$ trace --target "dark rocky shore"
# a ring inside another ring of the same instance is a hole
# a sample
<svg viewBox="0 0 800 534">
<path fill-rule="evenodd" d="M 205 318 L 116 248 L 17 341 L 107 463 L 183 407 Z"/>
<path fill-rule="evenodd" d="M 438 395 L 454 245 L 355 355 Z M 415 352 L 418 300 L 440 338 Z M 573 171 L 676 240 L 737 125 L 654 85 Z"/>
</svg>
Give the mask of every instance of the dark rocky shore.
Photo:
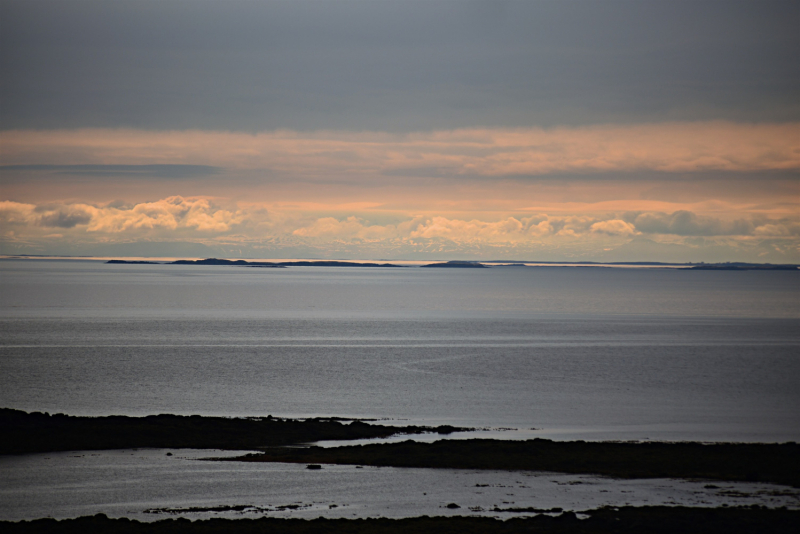
<svg viewBox="0 0 800 534">
<path fill-rule="evenodd" d="M 236 461 L 318 463 L 404 467 L 486 469 L 548 471 L 579 474 L 595 474 L 626 478 L 694 478 L 733 481 L 767 482 L 800 487 L 800 444 L 768 444 L 720 443 L 716 444 L 676 443 L 562 442 L 539 439 L 525 441 L 473 440 L 443 440 L 432 443 L 405 442 L 329 448 L 312 447 L 299 449 L 271 448 L 263 452 L 225 460 Z"/>
<path fill-rule="evenodd" d="M 145 523 L 124 519 L 111 519 L 103 515 L 66 520 L 41 519 L 28 522 L 0 522 L 0 530 L 12 534 L 50 533 L 56 534 L 89 533 L 171 534 L 175 533 L 198 534 L 229 532 L 249 534 L 312 534 L 335 533 L 362 534 L 391 534 L 412 532 L 422 534 L 474 533 L 497 534 L 527 533 L 552 534 L 574 533 L 591 534 L 607 533 L 632 534 L 715 534 L 719 533 L 732 534 L 763 532 L 774 534 L 793 534 L 800 529 L 800 512 L 781 509 L 771 510 L 757 507 L 738 508 L 624 507 L 618 509 L 608 507 L 581 513 L 587 517 L 581 519 L 574 513 L 566 512 L 556 516 L 541 515 L 528 518 L 513 518 L 506 521 L 491 518 L 473 517 L 425 517 L 402 519 L 316 519 L 312 520 L 267 518 L 253 519 L 215 519 L 192 521 L 185 519 L 169 519 L 151 523 Z"/>
<path fill-rule="evenodd" d="M 626 478 L 667 477 L 769 482 L 800 487 L 800 446 L 794 443 L 768 444 L 639 443 L 472 440 L 444 440 L 433 443 L 406 442 L 330 448 L 290 448 L 281 446 L 321 440 L 354 439 L 434 431 L 444 434 L 461 429 L 450 427 L 393 427 L 335 418 L 292 420 L 270 417 L 238 418 L 162 415 L 143 417 L 78 417 L 0 409 L 0 454 L 54 451 L 148 447 L 171 448 L 215 448 L 264 451 L 226 461 L 299 462 L 309 464 L 347 464 L 403 467 L 536 470 L 607 475 Z M 306 534 L 315 533 L 518 533 L 732 533 L 757 532 L 786 533 L 800 531 L 800 511 L 754 507 L 691 508 L 683 507 L 608 507 L 578 513 L 532 509 L 496 509 L 499 518 L 473 517 L 422 517 L 403 519 L 288 519 L 264 517 L 259 519 L 170 519 L 147 523 L 126 519 L 111 519 L 103 515 L 66 520 L 40 519 L 32 521 L 0 522 L 0 531 L 12 533 L 211 533 L 222 532 Z M 514 512 L 542 513 L 534 517 L 502 519 Z M 236 507 L 220 507 L 221 512 L 236 512 Z"/>
<path fill-rule="evenodd" d="M 449 426 L 431 427 L 410 426 L 398 427 L 329 418 L 294 420 L 271 417 L 237 418 L 164 415 L 141 417 L 114 416 L 102 417 L 78 417 L 61 414 L 32 413 L 0 408 L 0 455 L 73 450 L 96 450 L 146 447 L 245 450 L 258 450 L 263 452 L 224 460 L 233 461 L 363 465 L 403 467 L 487 469 L 547 471 L 580 474 L 595 474 L 627 478 L 696 478 L 732 481 L 767 482 L 800 487 L 800 445 L 795 443 L 775 444 L 720 443 L 714 444 L 687 443 L 561 442 L 547 440 L 509 441 L 480 439 L 462 440 L 442 440 L 433 443 L 405 442 L 328 448 L 314 447 L 284 447 L 323 440 L 348 440 L 434 432 L 444 435 L 466 429 Z"/>
<path fill-rule="evenodd" d="M 211 448 L 237 450 L 257 450 L 270 446 L 293 445 L 323 440 L 344 440 L 386 437 L 396 434 L 434 432 L 445 434 L 462 429 L 449 426 L 431 427 L 409 426 L 404 427 L 388 426 L 334 418 L 298 420 L 274 418 L 270 416 L 258 418 L 236 418 L 164 415 L 141 417 L 114 416 L 100 417 L 79 417 L 60 414 L 32 413 L 2 408 L 0 412 L 0 454 L 13 454 L 76 450 L 97 450 L 147 447 L 158 448 Z"/>
</svg>

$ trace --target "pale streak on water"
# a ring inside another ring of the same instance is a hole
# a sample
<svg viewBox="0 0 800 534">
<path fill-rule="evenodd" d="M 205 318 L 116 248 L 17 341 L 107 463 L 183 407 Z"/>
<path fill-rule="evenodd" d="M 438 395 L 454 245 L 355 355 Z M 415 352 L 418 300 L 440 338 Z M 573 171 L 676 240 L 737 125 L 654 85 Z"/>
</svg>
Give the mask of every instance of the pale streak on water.
<svg viewBox="0 0 800 534">
<path fill-rule="evenodd" d="M 0 260 L 0 407 L 86 415 L 171 413 L 215 415 L 337 416 L 387 419 L 388 423 L 517 428 L 501 433 L 506 438 L 702 440 L 707 441 L 784 441 L 800 439 L 800 272 L 720 272 L 665 269 L 553 268 L 429 269 L 314 268 L 260 269 L 237 267 L 150 265 L 110 265 L 92 261 Z"/>
</svg>

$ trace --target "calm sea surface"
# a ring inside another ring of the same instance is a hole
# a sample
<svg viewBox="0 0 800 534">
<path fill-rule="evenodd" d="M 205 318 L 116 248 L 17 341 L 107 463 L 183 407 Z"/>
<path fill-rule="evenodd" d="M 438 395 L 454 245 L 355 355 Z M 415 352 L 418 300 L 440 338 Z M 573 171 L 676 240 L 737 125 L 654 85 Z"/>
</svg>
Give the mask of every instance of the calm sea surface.
<svg viewBox="0 0 800 534">
<path fill-rule="evenodd" d="M 156 265 L 108 265 L 93 261 L 0 260 L 0 406 L 79 415 L 176 413 L 209 415 L 344 416 L 388 419 L 387 423 L 449 424 L 497 429 L 498 437 L 548 437 L 558 439 L 646 439 L 725 441 L 799 441 L 800 430 L 800 272 L 718 272 L 663 269 L 558 268 L 431 269 L 411 268 L 262 268 Z"/>
</svg>

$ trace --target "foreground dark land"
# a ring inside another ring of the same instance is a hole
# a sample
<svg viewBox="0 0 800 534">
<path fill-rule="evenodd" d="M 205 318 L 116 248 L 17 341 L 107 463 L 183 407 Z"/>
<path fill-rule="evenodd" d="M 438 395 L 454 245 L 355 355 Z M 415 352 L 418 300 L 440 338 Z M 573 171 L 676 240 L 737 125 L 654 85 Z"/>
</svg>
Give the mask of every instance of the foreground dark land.
<svg viewBox="0 0 800 534">
<path fill-rule="evenodd" d="M 393 427 L 354 421 L 347 424 L 335 419 L 286 420 L 274 418 L 234 418 L 162 415 L 142 417 L 113 416 L 105 417 L 78 417 L 59 414 L 28 413 L 9 409 L 0 409 L 0 455 L 59 451 L 117 449 L 146 447 L 245 450 L 258 450 L 264 452 L 225 460 L 236 461 L 365 465 L 402 467 L 525 470 L 604 475 L 625 478 L 697 478 L 732 481 L 769 482 L 800 487 L 800 444 L 740 444 L 576 442 L 557 442 L 548 440 L 510 441 L 476 439 L 466 440 L 443 440 L 432 443 L 406 442 L 357 446 L 290 448 L 284 446 L 324 440 L 342 440 L 385 437 L 401 433 L 411 434 L 432 431 L 444 434 L 463 429 L 452 427 Z"/>
<path fill-rule="evenodd" d="M 0 411 L 0 454 L 15 454 L 75 450 L 95 450 L 149 447 L 154 448 L 210 448 L 240 450 L 258 450 L 265 447 L 306 443 L 322 440 L 343 440 L 385 437 L 400 433 L 438 432 L 443 434 L 462 429 L 447 426 L 437 427 L 393 427 L 354 421 L 347 423 L 333 419 L 286 420 L 274 418 L 235 418 L 163 415 L 140 417 L 115 416 L 101 417 L 79 417 L 60 414 L 28 413 L 3 407 Z"/>
<path fill-rule="evenodd" d="M 508 441 L 474 439 L 470 440 L 443 440 L 432 443 L 407 442 L 330 448 L 311 447 L 302 449 L 270 448 L 262 454 L 252 454 L 228 461 L 280 462 L 346 464 L 401 467 L 530 470 L 603 475 L 625 478 L 697 478 L 732 481 L 769 482 L 800 487 L 800 444 L 735 444 L 577 442 L 557 442 L 548 440 Z"/>
<path fill-rule="evenodd" d="M 58 521 L 47 519 L 16 523 L 0 522 L 0 530 L 13 534 L 44 533 L 146 533 L 161 534 L 184 533 L 198 534 L 224 532 L 286 534 L 338 533 L 361 534 L 383 534 L 412 532 L 425 534 L 458 533 L 583 533 L 587 534 L 604 533 L 750 533 L 754 532 L 795 533 L 800 529 L 800 512 L 781 509 L 771 510 L 760 508 L 721 508 L 713 509 L 670 507 L 624 507 L 618 509 L 606 508 L 585 512 L 590 517 L 581 519 L 569 512 L 553 517 L 542 515 L 530 518 L 516 518 L 505 521 L 489 518 L 467 517 L 424 517 L 394 520 L 386 519 L 346 520 L 317 519 L 313 520 L 265 518 L 232 520 L 218 519 L 192 521 L 181 519 L 144 523 L 123 519 L 110 519 L 103 515 Z"/>
</svg>

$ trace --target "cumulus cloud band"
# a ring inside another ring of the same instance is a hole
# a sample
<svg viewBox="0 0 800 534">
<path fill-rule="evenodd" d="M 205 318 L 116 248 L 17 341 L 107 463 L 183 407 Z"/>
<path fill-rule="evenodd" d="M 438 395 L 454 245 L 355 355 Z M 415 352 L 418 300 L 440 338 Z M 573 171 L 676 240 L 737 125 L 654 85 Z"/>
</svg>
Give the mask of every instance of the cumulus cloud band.
<svg viewBox="0 0 800 534">
<path fill-rule="evenodd" d="M 221 205 L 209 198 L 173 196 L 156 201 L 128 204 L 47 203 L 41 205 L 8 201 L 0 202 L 0 254 L 44 253 L 58 246 L 69 247 L 63 250 L 98 250 L 96 246 L 160 243 L 167 251 L 187 242 L 204 247 L 207 253 L 239 257 L 339 257 L 394 258 L 450 256 L 495 259 L 509 257 L 595 259 L 638 242 L 647 246 L 632 257 L 637 261 L 654 261 L 651 246 L 668 247 L 662 259 L 673 261 L 676 244 L 688 249 L 685 259 L 696 261 L 697 250 L 710 248 L 757 259 L 767 255 L 782 264 L 800 256 L 800 221 L 796 218 L 770 218 L 760 215 L 734 220 L 724 220 L 683 210 L 674 212 L 628 212 L 599 215 L 562 215 L 544 214 L 507 216 L 491 219 L 424 214 L 396 216 L 392 223 L 371 221 L 368 216 L 344 216 L 288 210 L 264 205 Z"/>
<path fill-rule="evenodd" d="M 543 214 L 516 217 L 512 216 L 490 221 L 476 219 L 464 220 L 435 215 L 417 215 L 395 224 L 375 224 L 354 215 L 342 219 L 329 216 L 313 217 L 277 211 L 256 205 L 223 207 L 206 198 L 188 198 L 173 196 L 161 200 L 124 206 L 114 203 L 103 206 L 84 204 L 47 204 L 39 205 L 5 201 L 0 202 L 0 223 L 5 228 L 29 229 L 40 228 L 56 228 L 88 234 L 102 234 L 132 237 L 156 234 L 167 237 L 176 232 L 193 232 L 199 235 L 224 235 L 232 233 L 248 233 L 251 237 L 280 235 L 309 239 L 351 239 L 374 240 L 394 238 L 445 238 L 457 241 L 489 241 L 506 242 L 535 240 L 547 237 L 631 236 L 641 234 L 691 236 L 764 236 L 780 237 L 800 235 L 800 221 L 789 219 L 772 219 L 761 216 L 727 221 L 682 210 L 671 213 L 653 212 L 631 212 L 601 216 L 576 215 L 558 216 Z"/>
<path fill-rule="evenodd" d="M 202 232 L 220 233 L 229 231 L 233 227 L 242 222 L 243 214 L 215 207 L 208 199 L 187 199 L 175 196 L 153 202 L 140 203 L 129 207 L 110 205 L 99 207 L 87 204 L 53 204 L 37 205 L 7 201 L 0 202 L 0 224 L 4 227 L 53 227 L 65 229 L 75 228 L 86 233 L 122 234 L 138 234 L 144 231 L 158 231 L 165 232 L 186 229 Z"/>
</svg>

